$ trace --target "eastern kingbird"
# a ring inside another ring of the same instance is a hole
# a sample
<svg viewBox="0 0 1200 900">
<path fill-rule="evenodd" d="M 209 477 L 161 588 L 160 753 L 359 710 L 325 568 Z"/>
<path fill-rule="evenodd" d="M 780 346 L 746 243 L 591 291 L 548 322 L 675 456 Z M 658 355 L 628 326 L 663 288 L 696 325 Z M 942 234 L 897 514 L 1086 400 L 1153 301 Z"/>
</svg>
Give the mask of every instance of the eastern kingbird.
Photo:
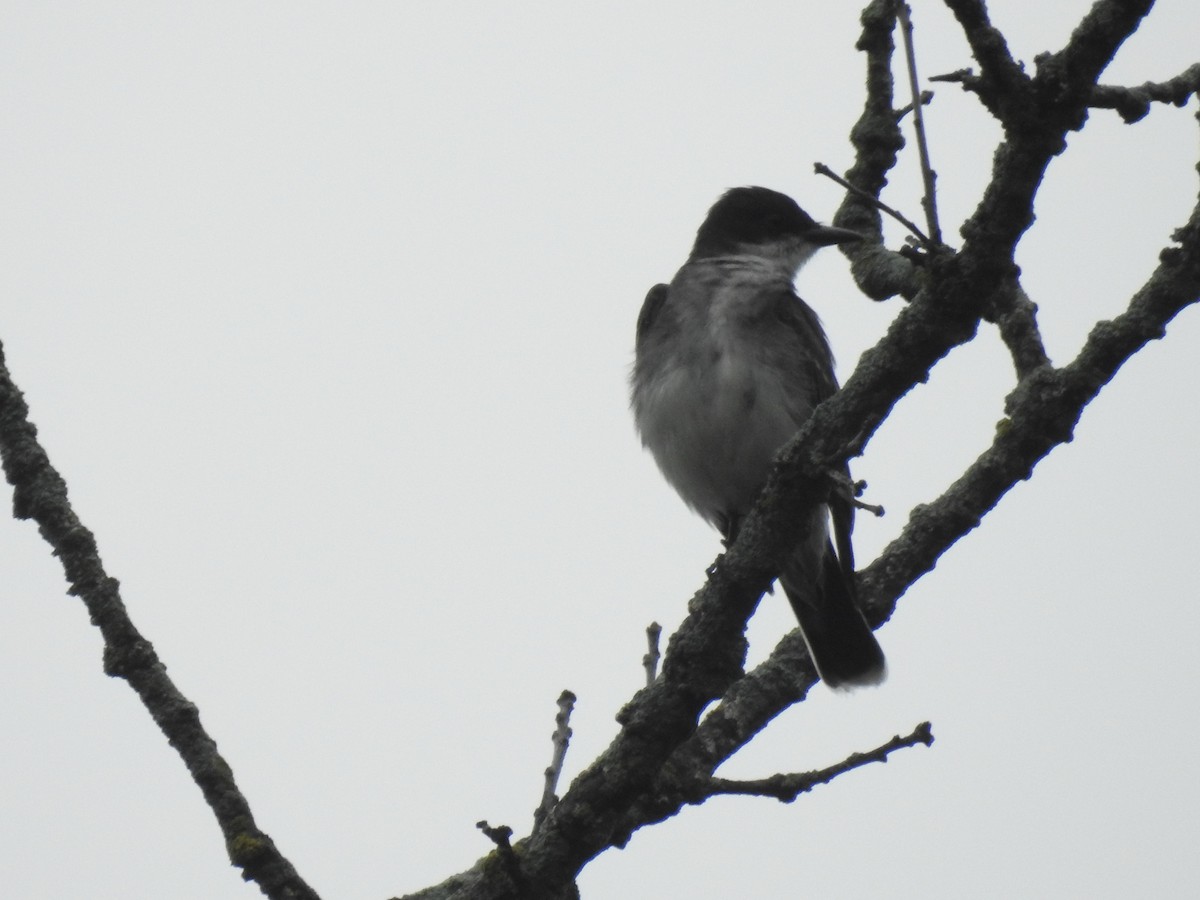
<svg viewBox="0 0 1200 900">
<path fill-rule="evenodd" d="M 687 505 L 718 529 L 729 546 L 765 483 L 775 455 L 809 417 L 816 406 L 838 390 L 830 347 L 816 313 L 796 295 L 793 282 L 800 267 L 821 247 L 861 239 L 852 231 L 819 225 L 788 196 L 761 186 L 730 189 L 714 204 L 697 233 L 691 254 L 669 284 L 658 284 L 649 290 L 638 319 L 631 396 L 637 430 L 665 477 Z M 815 510 L 780 577 L 819 675 L 832 688 L 880 683 L 887 674 L 883 652 L 857 606 L 851 538 L 853 507 L 849 499 L 837 494 Z"/>
</svg>

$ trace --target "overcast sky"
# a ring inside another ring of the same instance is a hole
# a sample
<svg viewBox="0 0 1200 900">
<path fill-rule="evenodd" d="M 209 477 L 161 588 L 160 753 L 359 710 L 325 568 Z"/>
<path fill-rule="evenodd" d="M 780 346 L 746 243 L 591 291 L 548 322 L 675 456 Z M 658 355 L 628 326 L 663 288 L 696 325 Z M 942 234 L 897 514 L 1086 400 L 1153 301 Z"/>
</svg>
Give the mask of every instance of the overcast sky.
<svg viewBox="0 0 1200 900">
<path fill-rule="evenodd" d="M 42 437 L 131 612 L 219 743 L 264 828 L 325 898 L 378 900 L 438 882 L 490 850 L 477 819 L 527 832 L 540 793 L 559 692 L 577 692 L 568 780 L 614 736 L 616 710 L 640 684 L 645 625 L 676 626 L 720 543 L 664 484 L 634 435 L 625 398 L 635 319 L 647 287 L 674 274 L 708 205 L 728 186 L 758 183 L 791 193 L 817 218 L 829 220 L 840 194 L 811 164 L 846 168 L 863 85 L 856 4 L 210 3 L 8 4 L 0 42 L 0 338 Z M 741 797 L 690 810 L 594 861 L 580 879 L 585 898 L 1192 897 L 1200 893 L 1200 802 L 1194 770 L 1200 623 L 1193 566 L 1200 408 L 1192 397 L 1200 315 L 1189 309 L 1089 407 L 1076 434 L 905 597 L 881 637 L 892 671 L 884 687 L 837 697 L 820 687 L 722 771 L 741 778 L 824 766 L 931 719 L 938 742 L 838 780 L 789 806 Z M 30 522 L 0 521 L 0 880 L 8 897 L 241 900 L 259 895 L 226 863 L 221 835 L 195 785 L 127 686 L 101 674 L 101 640 Z M 1070 361 L 1093 322 L 1120 312 L 1196 199 L 1196 102 L 1187 110 L 1160 107 L 1133 128 L 1101 111 L 1051 169 L 1019 258 L 1055 363 Z M 857 530 L 860 566 L 900 531 L 913 504 L 933 499 L 990 441 L 1013 371 L 993 330 L 986 328 L 902 402 L 854 469 L 889 515 Z M 986 179 L 999 130 L 971 100 L 943 84 L 927 114 L 944 224 L 951 243 Z M 901 307 L 864 300 L 830 250 L 806 267 L 797 284 L 825 320 L 844 378 Z M 1118 84 L 1171 77 L 1197 59 L 1200 5 L 1163 1 L 1104 78 Z M 1088 2 L 988 4 L 1022 60 L 1061 46 Z M 921 71 L 928 76 L 972 65 L 964 42 L 940 3 L 914 2 Z M 751 659 L 762 659 L 794 619 L 779 595 L 751 623 Z M 918 218 L 919 181 L 910 157 L 892 176 L 886 199 Z"/>
</svg>

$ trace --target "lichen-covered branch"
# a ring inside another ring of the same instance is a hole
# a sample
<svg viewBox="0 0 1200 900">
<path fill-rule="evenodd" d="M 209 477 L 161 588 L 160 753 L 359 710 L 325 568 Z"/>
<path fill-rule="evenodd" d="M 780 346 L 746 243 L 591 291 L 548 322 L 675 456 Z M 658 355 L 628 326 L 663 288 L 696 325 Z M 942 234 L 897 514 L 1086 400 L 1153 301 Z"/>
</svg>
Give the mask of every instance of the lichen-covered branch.
<svg viewBox="0 0 1200 900">
<path fill-rule="evenodd" d="M 29 421 L 27 404 L 11 377 L 0 345 L 0 454 L 7 479 L 13 487 L 13 507 L 16 518 L 35 520 L 42 535 L 62 563 L 72 594 L 81 598 L 104 639 L 104 672 L 127 681 L 182 759 L 221 826 L 231 862 L 242 869 L 244 877 L 257 883 L 265 894 L 275 900 L 317 900 L 317 896 L 254 821 L 248 802 L 238 789 L 231 769 L 201 724 L 197 708 L 177 689 L 151 645 L 134 626 L 120 597 L 118 581 L 105 572 L 94 536 L 79 520 L 69 502 L 66 485 L 37 439 L 37 428 Z"/>
<path fill-rule="evenodd" d="M 997 299 L 997 305 L 987 316 L 988 320 L 995 323 L 1005 344 L 1009 349 L 1018 379 L 1022 379 L 1050 362 L 1036 318 L 1037 307 L 1018 282 L 1014 281 Z"/>
<path fill-rule="evenodd" d="M 1089 105 L 1095 108 L 1115 110 L 1126 123 L 1138 122 L 1149 113 L 1153 102 L 1165 103 L 1180 107 L 1184 106 L 1192 96 L 1200 94 L 1200 63 L 1196 63 L 1174 78 L 1161 82 L 1146 82 L 1139 86 L 1128 87 L 1109 85 L 1098 85 L 1092 89 L 1089 99 Z"/>
<path fill-rule="evenodd" d="M 901 535 L 860 573 L 861 596 L 874 625 L 888 620 L 900 596 L 1056 446 L 1069 440 L 1083 410 L 1132 355 L 1159 336 L 1178 311 L 1200 299 L 1200 203 L 1121 317 L 1097 324 L 1076 360 L 1061 369 L 1051 366 L 1037 328 L 1034 304 L 1021 291 L 1013 254 L 1033 219 L 1034 201 L 1050 163 L 1065 147 L 1068 133 L 1083 126 L 1089 108 L 1108 104 L 1129 118 L 1150 102 L 1174 102 L 1195 92 L 1200 68 L 1194 67 L 1170 82 L 1133 89 L 1097 87 L 1096 79 L 1151 6 L 1148 0 L 1099 0 L 1060 52 L 1039 56 L 1032 76 L 1014 59 L 981 0 L 948 0 L 982 72 L 961 78 L 1005 127 L 988 185 L 962 230 L 963 246 L 957 251 L 929 235 L 919 259 L 883 247 L 880 197 L 903 145 L 892 91 L 896 0 L 873 0 L 864 12 L 859 46 L 866 54 L 866 99 L 851 137 L 856 158 L 845 177 L 851 186 L 834 222 L 870 237 L 850 250 L 854 277 L 865 294 L 878 301 L 899 295 L 910 300 L 836 395 L 821 405 L 782 454 L 736 542 L 718 559 L 663 656 L 661 671 L 647 661 L 648 682 L 619 714 L 619 735 L 557 800 L 557 779 L 568 732 L 564 705 L 555 757 L 533 834 L 514 842 L 507 826 L 480 825 L 495 848 L 467 870 L 413 897 L 551 900 L 576 896 L 574 880 L 587 862 L 643 827 L 716 793 L 754 793 L 787 798 L 903 746 L 931 740 L 927 727 L 825 770 L 744 783 L 714 778 L 715 770 L 788 706 L 804 698 L 817 677 L 798 631 L 785 637 L 766 661 L 746 673 L 746 623 L 799 538 L 810 510 L 832 490 L 830 475 L 863 450 L 901 397 L 934 374 L 938 361 L 973 339 L 981 322 L 995 322 L 1012 355 L 1018 381 L 992 445 L 941 496 L 913 510 Z M 35 518 L 105 639 L 105 670 L 128 681 L 181 755 L 225 832 L 231 859 L 271 897 L 316 898 L 261 830 L 193 706 L 173 685 L 153 649 L 131 624 L 113 579 L 103 570 L 93 537 L 73 515 L 63 483 L 41 449 L 19 393 L 3 371 L 0 352 L 0 446 L 18 517 Z"/>
<path fill-rule="evenodd" d="M 974 56 L 979 63 L 982 71 L 981 75 L 972 78 L 971 88 L 988 110 L 1003 121 L 1007 115 L 1006 110 L 1026 104 L 1030 89 L 1030 82 L 1021 64 L 1012 57 L 1004 36 L 991 24 L 984 0 L 946 0 L 946 4 L 960 24 Z"/>
<path fill-rule="evenodd" d="M 1163 337 L 1167 324 L 1186 306 L 1200 302 L 1200 203 L 1177 235 L 1180 245 L 1163 251 L 1159 266 L 1133 298 L 1126 312 L 1111 322 L 1097 323 L 1078 357 L 1065 368 L 1042 367 L 1020 383 L 1007 402 L 1008 419 L 999 426 L 993 445 L 936 501 L 914 509 L 902 534 L 860 576 L 864 598 L 882 619 L 890 616 L 897 598 L 936 562 L 941 554 L 976 525 L 1011 487 L 1030 476 L 1035 465 L 1058 445 L 1069 441 L 1083 410 L 1128 359 L 1150 341 Z"/>
<path fill-rule="evenodd" d="M 867 443 L 873 422 L 883 419 L 879 403 L 900 384 L 914 385 L 942 354 L 968 338 L 983 315 L 998 319 L 1022 381 L 1009 403 L 1010 417 L 993 448 L 964 476 L 972 490 L 954 486 L 940 499 L 916 511 L 901 537 L 861 574 L 863 593 L 875 622 L 888 619 L 899 596 L 959 537 L 978 524 L 987 511 L 1053 447 L 1067 439 L 1082 410 L 1130 354 L 1161 333 L 1168 320 L 1200 293 L 1200 226 L 1197 213 L 1177 235 L 1181 246 L 1164 251 L 1162 264 L 1118 321 L 1099 326 L 1081 356 L 1064 370 L 1051 370 L 1037 333 L 1032 304 L 1020 291 L 1016 278 L 996 280 L 992 272 L 1012 272 L 1011 259 L 1043 172 L 1073 118 L 1063 110 L 1043 133 L 1013 138 L 998 156 L 992 186 L 975 214 L 974 238 L 960 253 L 933 260 L 926 284 L 880 344 L 866 354 L 841 393 L 822 407 L 799 439 L 788 450 L 759 510 L 803 504 L 806 482 L 788 483 L 798 467 L 812 473 L 843 459 Z M 615 837 L 623 843 L 638 827 L 675 814 L 711 773 L 789 705 L 802 699 L 817 679 L 798 634 L 794 632 L 781 641 L 769 659 L 739 680 L 662 770 L 653 790 L 629 813 Z M 1006 191 L 1025 191 L 1024 209 L 1008 211 Z M 743 527 L 743 540 L 752 540 L 755 522 L 753 515 Z M 885 41 L 863 41 L 879 53 L 891 52 Z M 858 133 L 873 134 L 878 123 L 869 122 Z M 1009 211 L 1006 222 L 994 220 Z"/>
<path fill-rule="evenodd" d="M 923 273 L 912 260 L 883 246 L 880 195 L 887 182 L 887 174 L 896 164 L 899 152 L 905 144 L 896 116 L 892 70 L 896 14 L 893 0 L 873 0 L 861 15 L 862 33 L 855 47 L 865 54 L 866 76 L 866 94 L 861 115 L 851 130 L 851 139 L 855 152 L 855 161 L 846 173 L 845 181 L 852 186 L 832 219 L 835 224 L 875 238 L 855 244 L 847 253 L 855 279 L 861 290 L 873 300 L 881 301 L 897 295 L 913 297 L 921 286 Z M 906 226 L 925 237 L 910 220 L 905 219 Z"/>
</svg>

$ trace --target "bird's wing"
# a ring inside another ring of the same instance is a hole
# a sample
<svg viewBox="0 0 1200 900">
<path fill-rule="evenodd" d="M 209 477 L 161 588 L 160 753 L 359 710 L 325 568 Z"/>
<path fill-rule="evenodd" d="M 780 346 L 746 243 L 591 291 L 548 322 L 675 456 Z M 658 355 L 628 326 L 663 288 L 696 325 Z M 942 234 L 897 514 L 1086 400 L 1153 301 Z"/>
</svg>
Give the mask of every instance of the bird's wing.
<svg viewBox="0 0 1200 900">
<path fill-rule="evenodd" d="M 792 291 L 782 292 L 774 308 L 783 325 L 793 333 L 803 349 L 789 364 L 799 368 L 800 381 L 810 386 L 813 405 L 819 404 L 838 391 L 832 352 L 817 314 Z M 854 597 L 854 560 L 851 537 L 854 521 L 854 508 L 850 498 L 836 489 L 831 495 L 828 502 L 832 520 L 832 537 L 840 567 L 846 578 L 847 588 Z M 850 475 L 848 464 L 840 470 L 849 482 Z M 803 419 L 797 422 L 797 428 L 803 423 Z M 806 419 L 811 409 L 804 414 Z"/>
<path fill-rule="evenodd" d="M 636 332 L 636 340 L 639 345 L 649 332 L 667 298 L 669 291 L 668 285 L 659 283 L 653 286 L 647 294 L 638 317 Z"/>
<path fill-rule="evenodd" d="M 817 314 L 791 290 L 780 290 L 771 308 L 782 326 L 792 332 L 800 350 L 786 359 L 777 361 L 782 365 L 792 367 L 796 377 L 794 383 L 802 383 L 808 387 L 810 395 L 806 398 L 814 406 L 827 399 L 839 389 L 834 372 L 834 358 Z M 798 428 L 811 412 L 811 408 L 803 411 L 802 419 L 796 423 Z"/>
</svg>

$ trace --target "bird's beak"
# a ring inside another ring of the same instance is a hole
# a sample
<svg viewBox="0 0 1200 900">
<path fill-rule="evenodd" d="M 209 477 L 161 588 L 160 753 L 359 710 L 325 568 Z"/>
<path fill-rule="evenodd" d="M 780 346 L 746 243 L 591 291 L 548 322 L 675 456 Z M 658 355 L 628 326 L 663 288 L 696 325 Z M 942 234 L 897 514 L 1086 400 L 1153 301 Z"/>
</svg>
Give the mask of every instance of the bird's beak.
<svg viewBox="0 0 1200 900">
<path fill-rule="evenodd" d="M 829 226 L 819 225 L 805 233 L 805 239 L 819 246 L 826 246 L 847 243 L 862 240 L 863 236 L 856 232 L 846 229 Z"/>
</svg>

